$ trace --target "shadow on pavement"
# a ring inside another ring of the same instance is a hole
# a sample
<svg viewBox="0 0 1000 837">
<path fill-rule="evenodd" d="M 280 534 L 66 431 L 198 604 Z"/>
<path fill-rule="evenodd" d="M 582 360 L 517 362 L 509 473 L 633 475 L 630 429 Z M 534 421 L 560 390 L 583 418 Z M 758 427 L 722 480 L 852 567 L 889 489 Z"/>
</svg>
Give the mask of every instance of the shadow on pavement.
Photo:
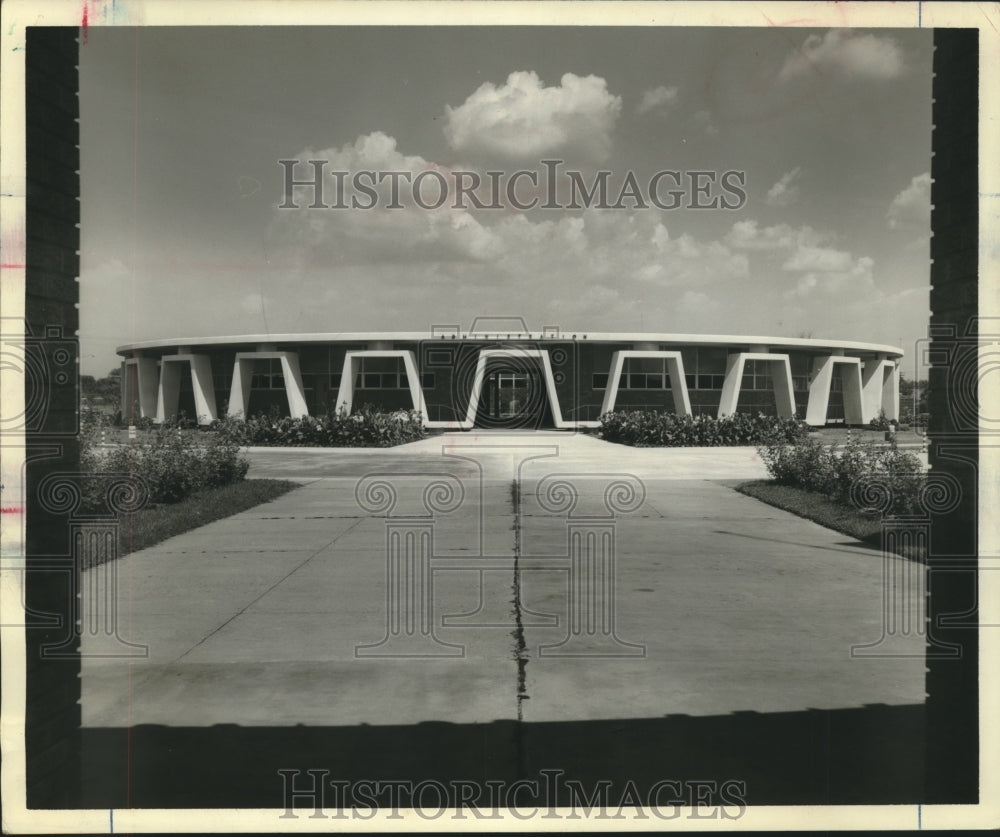
<svg viewBox="0 0 1000 837">
<path fill-rule="evenodd" d="M 508 721 L 461 725 L 436 722 L 405 726 L 297 727 L 245 727 L 222 725 L 205 728 L 154 726 L 83 729 L 83 808 L 164 807 L 226 807 L 285 808 L 284 781 L 278 770 L 300 770 L 296 786 L 311 782 L 306 770 L 327 769 L 327 780 L 437 780 L 453 790 L 453 781 L 510 783 L 522 777 L 546 785 L 543 770 L 564 770 L 561 780 L 578 779 L 588 795 L 601 779 L 612 782 L 609 797 L 616 807 L 629 779 L 643 798 L 657 781 L 745 781 L 748 805 L 917 803 L 923 799 L 924 707 L 871 705 L 861 708 L 773 713 L 744 712 L 721 716 L 672 716 L 644 719 L 538 723 Z M 561 781 L 555 804 L 566 806 L 573 802 Z M 706 804 L 720 804 L 723 800 L 701 795 Z M 308 797 L 295 805 L 312 808 Z M 332 791 L 326 807 L 336 808 Z"/>
</svg>

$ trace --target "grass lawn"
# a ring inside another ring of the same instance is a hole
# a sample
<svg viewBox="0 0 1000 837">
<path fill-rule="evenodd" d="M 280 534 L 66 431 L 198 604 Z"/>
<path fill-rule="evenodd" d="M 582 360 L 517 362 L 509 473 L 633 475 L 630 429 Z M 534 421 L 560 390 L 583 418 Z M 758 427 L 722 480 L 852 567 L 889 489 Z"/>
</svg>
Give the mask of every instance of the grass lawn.
<svg viewBox="0 0 1000 837">
<path fill-rule="evenodd" d="M 810 433 L 810 438 L 818 440 L 826 444 L 838 443 L 842 445 L 846 443 L 848 435 L 847 428 L 840 426 L 828 426 L 817 429 Z M 881 431 L 859 428 L 851 428 L 850 435 L 854 440 L 864 442 L 872 441 L 881 443 L 885 443 L 885 431 Z M 894 434 L 897 445 L 919 445 L 924 443 L 924 437 L 921 432 L 911 429 L 898 431 Z"/>
<path fill-rule="evenodd" d="M 736 486 L 737 491 L 854 538 L 874 547 L 881 548 L 881 525 L 879 516 L 863 513 L 856 509 L 839 504 L 820 494 L 795 487 L 779 485 L 769 481 L 751 481 Z M 902 556 L 914 560 L 923 561 L 927 558 L 923 550 L 899 551 Z"/>
<path fill-rule="evenodd" d="M 155 545 L 174 536 L 224 518 L 274 499 L 297 487 L 298 483 L 283 480 L 253 479 L 195 493 L 181 502 L 173 504 L 164 504 L 142 509 L 131 515 L 123 514 L 119 516 L 118 557 Z M 84 558 L 85 566 L 92 566 L 108 559 L 106 555 L 87 554 Z"/>
</svg>

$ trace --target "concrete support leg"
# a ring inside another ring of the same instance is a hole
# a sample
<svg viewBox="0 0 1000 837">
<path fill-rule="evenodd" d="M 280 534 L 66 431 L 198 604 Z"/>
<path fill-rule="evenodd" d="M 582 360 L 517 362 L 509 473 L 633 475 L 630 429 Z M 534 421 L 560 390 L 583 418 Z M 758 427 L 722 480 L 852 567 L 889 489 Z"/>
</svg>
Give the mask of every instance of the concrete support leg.
<svg viewBox="0 0 1000 837">
<path fill-rule="evenodd" d="M 306 401 L 298 354 L 290 352 L 280 354 L 284 382 L 289 408 L 290 417 L 297 418 L 307 417 L 309 413 Z"/>
<path fill-rule="evenodd" d="M 673 405 L 676 414 L 689 417 L 692 413 L 681 353 L 676 351 L 624 350 L 613 353 L 604 397 L 601 409 L 601 414 L 613 411 L 621 385 L 624 369 L 625 360 L 629 358 L 664 358 L 670 379 Z"/>
<path fill-rule="evenodd" d="M 721 418 L 735 414 L 737 407 L 745 362 L 745 355 L 741 353 L 728 354 L 722 393 L 720 399 L 717 417 Z"/>
<path fill-rule="evenodd" d="M 206 355 L 191 355 L 190 364 L 197 422 L 200 425 L 209 425 L 218 418 L 210 360 Z"/>
<path fill-rule="evenodd" d="M 745 352 L 728 355 L 723 388 L 718 413 L 718 418 L 736 414 L 746 361 L 762 361 L 770 365 L 772 385 L 775 397 L 777 415 L 783 419 L 794 418 L 795 409 L 790 360 L 788 355 L 763 352 Z"/>
<path fill-rule="evenodd" d="M 159 381 L 155 422 L 161 424 L 177 414 L 179 401 L 180 383 L 180 377 L 181 371 L 177 362 L 168 362 L 165 358 L 161 363 Z"/>
<path fill-rule="evenodd" d="M 235 418 L 244 418 L 247 414 L 252 382 L 253 358 L 237 356 L 234 364 L 227 416 Z"/>
</svg>

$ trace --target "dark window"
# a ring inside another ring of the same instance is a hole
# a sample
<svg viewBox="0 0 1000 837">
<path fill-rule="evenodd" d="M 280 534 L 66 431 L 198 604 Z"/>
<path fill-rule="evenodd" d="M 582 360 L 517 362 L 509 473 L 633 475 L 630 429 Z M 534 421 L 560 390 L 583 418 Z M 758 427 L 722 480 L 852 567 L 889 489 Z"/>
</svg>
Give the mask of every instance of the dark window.
<svg viewBox="0 0 1000 837">
<path fill-rule="evenodd" d="M 341 383 L 342 377 L 342 373 L 332 373 L 330 376 L 330 388 L 334 390 L 339 390 Z"/>
<path fill-rule="evenodd" d="M 259 371 L 251 376 L 251 388 L 261 390 L 284 389 L 284 381 L 281 362 L 280 358 L 268 358 L 257 362 L 256 367 Z"/>
<path fill-rule="evenodd" d="M 394 373 L 386 373 L 380 375 L 380 387 L 383 389 L 393 389 L 398 388 L 398 376 Z"/>
<path fill-rule="evenodd" d="M 720 390 L 724 387 L 725 375 L 711 375 L 712 383 L 712 389 L 716 389 Z"/>
<path fill-rule="evenodd" d="M 703 390 L 712 389 L 713 387 L 712 382 L 713 376 L 709 375 L 697 375 L 697 388 Z"/>
<path fill-rule="evenodd" d="M 408 377 L 405 373 L 401 373 L 399 377 L 399 388 L 405 389 L 409 387 Z"/>
<path fill-rule="evenodd" d="M 692 374 L 685 374 L 685 382 L 688 389 L 691 390 L 696 389 L 696 376 Z"/>
<path fill-rule="evenodd" d="M 608 383 L 609 375 L 604 373 L 594 373 L 592 377 L 592 389 L 606 389 Z"/>
<path fill-rule="evenodd" d="M 376 373 L 367 373 L 363 375 L 363 388 L 368 389 L 376 389 L 380 388 L 381 376 Z"/>
</svg>

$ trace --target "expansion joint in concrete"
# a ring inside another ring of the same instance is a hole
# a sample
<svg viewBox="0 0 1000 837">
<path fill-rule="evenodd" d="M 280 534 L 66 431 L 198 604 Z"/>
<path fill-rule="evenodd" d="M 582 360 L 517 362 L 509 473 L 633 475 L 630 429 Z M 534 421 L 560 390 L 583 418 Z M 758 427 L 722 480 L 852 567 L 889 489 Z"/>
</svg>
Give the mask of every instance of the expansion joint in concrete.
<svg viewBox="0 0 1000 837">
<path fill-rule="evenodd" d="M 523 702 L 529 698 L 526 691 L 526 668 L 528 660 L 522 615 L 520 573 L 519 559 L 521 554 L 520 495 L 520 487 L 517 477 L 511 482 L 511 500 L 513 508 L 514 551 L 512 589 L 512 607 L 515 627 L 512 632 L 514 640 L 514 656 L 517 663 L 517 719 L 520 723 L 523 719 Z"/>
</svg>

